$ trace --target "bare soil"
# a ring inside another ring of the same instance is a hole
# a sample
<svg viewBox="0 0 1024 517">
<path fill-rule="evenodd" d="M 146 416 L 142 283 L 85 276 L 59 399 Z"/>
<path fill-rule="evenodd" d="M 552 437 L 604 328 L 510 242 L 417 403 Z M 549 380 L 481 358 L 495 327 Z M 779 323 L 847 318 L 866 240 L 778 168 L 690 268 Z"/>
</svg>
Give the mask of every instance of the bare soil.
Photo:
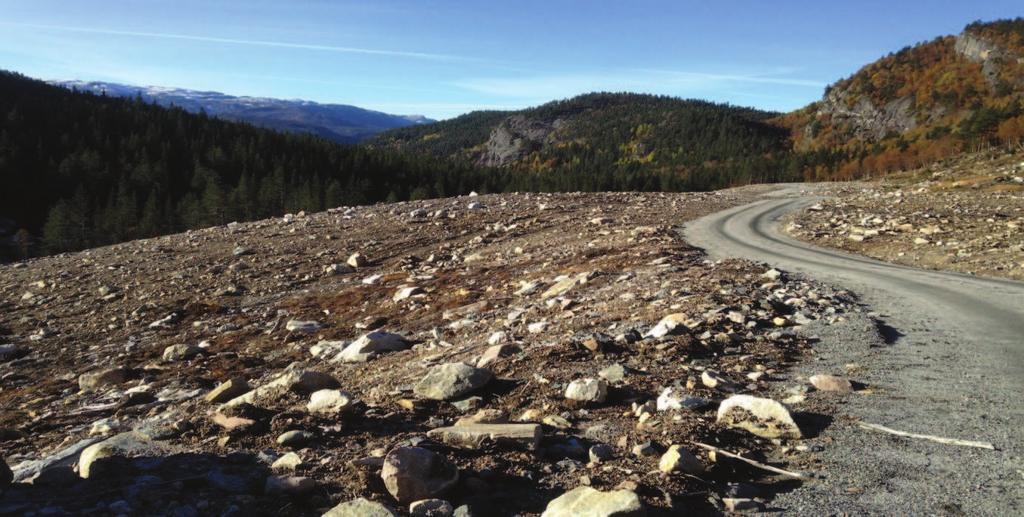
<svg viewBox="0 0 1024 517">
<path fill-rule="evenodd" d="M 762 277 L 765 266 L 742 260 L 712 262 L 677 236 L 676 224 L 754 199 L 764 187 L 702 194 L 524 194 L 479 196 L 352 208 L 226 226 L 0 266 L 0 342 L 15 344 L 21 352 L 0 363 L 0 452 L 17 475 L 30 462 L 83 439 L 105 437 L 163 420 L 167 432 L 153 440 L 171 451 L 158 462 L 84 480 L 76 476 L 16 483 L 5 493 L 0 514 L 66 513 L 100 515 L 317 515 L 340 502 L 363 496 L 401 509 L 382 486 L 378 473 L 352 464 L 402 444 L 421 443 L 459 465 L 462 482 L 446 497 L 456 505 L 469 504 L 480 515 L 540 514 L 549 500 L 578 485 L 635 490 L 652 513 L 719 512 L 720 498 L 744 481 L 763 500 L 779 480 L 738 462 L 712 459 L 688 442 L 698 440 L 796 469 L 814 468 L 814 456 L 806 447 L 784 446 L 715 424 L 715 404 L 729 394 L 701 385 L 700 373 L 709 368 L 722 373 L 744 393 L 781 397 L 778 379 L 811 348 L 812 340 L 797 332 L 798 317 L 778 312 L 782 300 L 802 296 L 801 316 L 825 324 L 843 321 L 843 313 L 856 309 L 850 296 L 792 276 L 773 282 Z M 430 366 L 451 361 L 475 362 L 494 332 L 503 330 L 522 352 L 488 366 L 497 378 L 478 392 L 481 408 L 501 409 L 514 420 L 528 409 L 565 418 L 571 426 L 562 430 L 545 424 L 541 451 L 531 453 L 490 446 L 477 450 L 457 449 L 423 440 L 425 432 L 468 414 L 448 402 L 416 401 L 411 389 Z M 242 376 L 255 388 L 294 364 L 332 375 L 362 402 L 355 413 L 331 419 L 306 412 L 307 396 L 288 393 L 264 407 L 267 426 L 254 432 L 228 433 L 209 419 L 216 407 L 201 398 L 221 381 Z M 309 349 L 322 340 L 353 340 L 368 330 L 356 326 L 371 321 L 416 343 L 415 347 L 355 365 L 314 359 Z M 317 439 L 298 452 L 304 462 L 294 474 L 316 480 L 313 494 L 297 497 L 262 492 L 272 459 L 289 450 L 274 442 L 279 433 L 295 429 L 311 431 Z M 617 363 L 627 367 L 625 382 L 613 385 L 606 403 L 583 406 L 563 398 L 566 384 Z M 661 474 L 657 456 L 641 458 L 630 453 L 634 445 L 650 440 L 661 452 L 671 444 L 684 444 L 710 466 L 704 475 Z M 707 409 L 659 414 L 641 426 L 632 410 L 673 384 L 714 402 Z M 626 339 L 630 330 L 644 333 L 665 315 L 681 312 L 695 322 L 687 333 L 661 338 Z M 116 366 L 129 368 L 129 380 L 91 392 L 79 391 L 78 375 Z M 810 437 L 828 421 L 829 401 L 809 402 L 797 418 Z M 561 276 L 590 273 L 589 280 L 548 301 L 539 296 Z M 195 358 L 167 363 L 161 359 L 165 347 L 177 344 L 201 344 L 204 352 Z M 336 273 L 324 269 L 359 251 L 370 260 L 368 267 Z M 585 449 L 597 442 L 614 446 L 615 460 L 589 465 Z M 317 320 L 323 329 L 309 335 L 286 331 L 287 320 Z M 581 342 L 600 331 L 616 341 L 597 353 Z M 443 311 L 484 301 L 485 307 L 447 320 Z M 396 302 L 392 297 L 403 286 L 418 286 L 424 293 Z M 527 282 L 538 282 L 535 293 L 515 294 Z M 746 315 L 742 324 L 728 318 L 729 311 Z M 233 487 L 222 479 L 247 481 Z"/>
</svg>

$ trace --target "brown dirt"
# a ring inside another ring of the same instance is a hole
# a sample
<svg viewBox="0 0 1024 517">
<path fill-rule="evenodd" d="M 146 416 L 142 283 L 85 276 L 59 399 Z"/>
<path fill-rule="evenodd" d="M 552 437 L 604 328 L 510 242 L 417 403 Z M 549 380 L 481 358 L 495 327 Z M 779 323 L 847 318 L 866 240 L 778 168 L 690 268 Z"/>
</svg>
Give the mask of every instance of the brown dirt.
<svg viewBox="0 0 1024 517">
<path fill-rule="evenodd" d="M 0 365 L 1 453 L 13 467 L 89 436 L 93 423 L 106 418 L 116 430 L 127 430 L 151 416 L 169 415 L 180 431 L 165 441 L 190 455 L 188 464 L 169 463 L 155 474 L 161 480 L 142 495 L 130 489 L 137 472 L 57 486 L 14 485 L 6 509 L 57 507 L 72 513 L 114 514 L 108 505 L 124 499 L 137 514 L 169 514 L 188 506 L 202 514 L 315 515 L 342 501 L 361 496 L 395 505 L 376 477 L 359 472 L 349 462 L 421 437 L 429 428 L 450 424 L 462 414 L 452 404 L 423 401 L 411 412 L 396 404 L 432 364 L 477 358 L 493 331 L 504 330 L 524 352 L 490 366 L 497 379 L 480 392 L 484 407 L 504 410 L 514 419 L 528 408 L 569 419 L 572 429 L 546 428 L 542 452 L 535 454 L 491 447 L 470 451 L 432 445 L 461 468 L 463 482 L 447 497 L 457 504 L 489 504 L 494 514 L 539 514 L 550 499 L 584 482 L 600 489 L 631 487 L 654 512 L 716 511 L 711 503 L 730 481 L 773 481 L 737 462 L 709 462 L 706 453 L 691 449 L 711 466 L 705 476 L 662 475 L 657 469 L 657 457 L 641 459 L 629 453 L 634 444 L 653 439 L 662 449 L 696 439 L 762 458 L 770 442 L 714 424 L 714 410 L 657 414 L 656 424 L 639 428 L 630 406 L 655 398 L 665 386 L 690 384 L 692 394 L 719 401 L 726 394 L 700 385 L 700 370 L 713 367 L 749 393 L 769 396 L 787 368 L 809 349 L 809 340 L 752 317 L 749 328 L 726 319 L 729 309 L 752 314 L 765 308 L 773 289 L 816 290 L 836 313 L 813 301 L 807 312 L 834 319 L 850 307 L 847 297 L 793 278 L 767 286 L 763 267 L 746 261 L 711 262 L 675 235 L 675 224 L 754 199 L 764 189 L 752 188 L 707 194 L 523 194 L 435 200 L 355 208 L 206 229 L 0 267 L 0 341 L 19 344 L 28 354 Z M 337 420 L 308 414 L 304 397 L 291 393 L 270 404 L 267 430 L 229 436 L 208 419 L 213 409 L 200 395 L 229 377 L 242 376 L 258 387 L 295 361 L 332 375 L 364 404 L 356 414 Z M 301 498 L 226 491 L 203 480 L 211 468 L 236 472 L 268 470 L 254 455 L 268 449 L 285 452 L 274 440 L 280 431 L 305 429 L 318 435 L 315 444 L 299 452 L 305 462 L 298 472 L 319 482 L 314 495 Z M 322 339 L 352 340 L 364 332 L 355 325 L 369 317 L 384 317 L 386 330 L 401 333 L 418 344 L 412 350 L 388 354 L 356 366 L 314 360 L 308 349 Z M 578 343 L 596 331 L 615 336 L 634 328 L 643 333 L 665 315 L 681 311 L 701 323 L 686 335 L 619 343 L 596 355 Z M 607 403 L 586 407 L 563 399 L 565 384 L 618 362 L 633 370 L 625 384 L 613 387 Z M 129 382 L 92 393 L 78 392 L 78 374 L 111 365 L 132 368 Z M 616 447 L 617 459 L 599 466 L 558 452 L 574 438 L 586 447 L 601 440 Z M 550 307 L 538 295 L 559 276 L 592 271 L 593 278 Z M 169 344 L 209 342 L 201 357 L 165 364 L 160 355 Z M 195 393 L 184 398 L 132 406 L 102 406 L 124 400 L 128 389 L 156 394 Z M 489 307 L 455 327 L 441 317 L 444 310 L 487 299 Z M 373 262 L 355 272 L 327 276 L 323 267 L 342 263 L 357 250 Z M 288 319 L 316 320 L 325 327 L 313 335 L 292 334 L 283 329 Z M 391 298 L 401 285 L 419 285 L 426 294 L 396 303 Z M 516 295 L 522 281 L 542 282 L 536 294 Z M 178 321 L 158 329 L 149 324 L 174 313 Z M 218 293 L 229 285 L 245 288 L 237 297 Z M 798 467 L 813 466 L 813 458 L 788 457 Z M 528 324 L 547 321 L 544 331 L 530 334 Z M 97 289 L 110 286 L 117 295 L 104 299 Z M 759 381 L 748 380 L 747 372 L 767 371 Z M 360 281 L 376 273 L 383 276 L 371 286 Z M 252 250 L 252 254 L 232 255 L 238 245 Z"/>
</svg>

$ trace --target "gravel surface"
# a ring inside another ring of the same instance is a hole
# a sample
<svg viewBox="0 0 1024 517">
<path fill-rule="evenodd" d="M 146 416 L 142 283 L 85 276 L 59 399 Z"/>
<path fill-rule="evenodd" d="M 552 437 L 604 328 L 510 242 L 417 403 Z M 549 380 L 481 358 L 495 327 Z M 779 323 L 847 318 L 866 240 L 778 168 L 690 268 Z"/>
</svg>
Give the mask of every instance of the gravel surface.
<svg viewBox="0 0 1024 517">
<path fill-rule="evenodd" d="M 1024 390 L 1024 285 L 1015 282 L 912 269 L 814 247 L 781 234 L 778 224 L 787 214 L 820 201 L 815 186 L 794 186 L 773 194 L 771 198 L 702 218 L 687 226 L 686 239 L 717 257 L 742 257 L 760 260 L 851 289 L 877 313 L 877 319 L 852 319 L 853 324 L 818 331 L 822 341 L 815 348 L 820 361 L 804 364 L 797 374 L 852 371 L 868 388 L 839 401 L 833 421 L 820 436 L 827 441 L 821 459 L 819 479 L 776 497 L 772 504 L 796 515 L 872 514 L 877 515 L 1018 515 L 1024 512 L 1024 476 L 1020 468 L 1024 445 L 1024 407 L 1019 396 Z M 993 443 L 998 450 L 976 449 L 888 435 L 858 428 L 856 421 L 878 424 L 903 431 Z"/>
<path fill-rule="evenodd" d="M 811 340 L 794 330 L 817 321 L 840 325 L 857 309 L 850 294 L 745 260 L 714 262 L 679 238 L 673 224 L 752 201 L 764 187 L 712 193 L 524 194 L 474 196 L 333 210 L 223 226 L 0 267 L 0 454 L 16 475 L 11 487 L 0 471 L 0 514 L 178 515 L 320 515 L 331 507 L 361 498 L 405 512 L 415 497 L 436 496 L 481 515 L 537 515 L 563 493 L 591 486 L 597 501 L 641 503 L 650 515 L 716 514 L 730 503 L 757 507 L 771 498 L 763 486 L 779 481 L 736 460 L 713 457 L 690 442 L 702 441 L 783 467 L 812 468 L 817 454 L 787 428 L 785 440 L 759 436 L 730 425 L 753 419 L 738 411 L 719 423 L 718 404 L 734 395 L 786 398 L 787 371 L 810 351 Z M 829 403 L 811 401 L 793 416 L 810 437 L 825 417 Z M 675 460 L 660 457 L 674 444 Z"/>
</svg>

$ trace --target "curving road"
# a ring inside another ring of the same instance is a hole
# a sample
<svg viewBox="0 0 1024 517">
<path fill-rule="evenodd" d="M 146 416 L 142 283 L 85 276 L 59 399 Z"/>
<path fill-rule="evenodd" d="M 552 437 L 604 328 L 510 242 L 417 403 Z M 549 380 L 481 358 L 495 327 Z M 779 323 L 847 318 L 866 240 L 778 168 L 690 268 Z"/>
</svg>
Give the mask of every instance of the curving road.
<svg viewBox="0 0 1024 517">
<path fill-rule="evenodd" d="M 686 240 L 717 258 L 737 257 L 766 262 L 781 269 L 798 272 L 855 292 L 892 330 L 886 343 L 869 321 L 852 316 L 848 325 L 817 329 L 822 337 L 818 360 L 796 373 L 843 372 L 845 364 L 856 363 L 865 368 L 856 378 L 872 386 L 871 394 L 848 397 L 841 402 L 840 417 L 821 436 L 833 442 L 821 455 L 823 479 L 776 498 L 775 503 L 799 516 L 841 512 L 873 514 L 982 515 L 1024 515 L 1024 283 L 912 268 L 809 245 L 783 234 L 779 222 L 783 216 L 820 200 L 811 187 L 797 185 L 778 191 L 762 201 L 716 213 L 688 224 L 684 230 Z M 862 431 L 845 416 L 910 432 L 991 442 L 1000 450 L 994 451 L 956 447 Z"/>
</svg>

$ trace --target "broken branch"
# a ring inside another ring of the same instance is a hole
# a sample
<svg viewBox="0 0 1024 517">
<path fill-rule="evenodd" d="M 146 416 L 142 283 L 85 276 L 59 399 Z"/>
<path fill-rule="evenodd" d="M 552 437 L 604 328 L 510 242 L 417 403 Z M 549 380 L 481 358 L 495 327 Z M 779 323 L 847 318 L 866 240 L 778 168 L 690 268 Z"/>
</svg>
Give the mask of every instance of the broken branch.
<svg viewBox="0 0 1024 517">
<path fill-rule="evenodd" d="M 947 438 L 930 435 L 912 433 L 896 430 L 880 425 L 862 422 L 857 423 L 862 428 L 910 438 L 914 438 L 928 440 L 944 444 L 955 445 L 996 450 L 993 444 L 986 442 L 961 440 L 952 438 Z"/>
<path fill-rule="evenodd" d="M 761 469 L 783 475 L 800 479 L 807 479 L 806 475 L 801 473 L 788 471 L 752 460 L 744 457 L 738 454 L 727 451 L 714 446 L 698 442 L 690 442 L 699 447 L 709 450 L 727 457 L 739 460 Z"/>
</svg>

